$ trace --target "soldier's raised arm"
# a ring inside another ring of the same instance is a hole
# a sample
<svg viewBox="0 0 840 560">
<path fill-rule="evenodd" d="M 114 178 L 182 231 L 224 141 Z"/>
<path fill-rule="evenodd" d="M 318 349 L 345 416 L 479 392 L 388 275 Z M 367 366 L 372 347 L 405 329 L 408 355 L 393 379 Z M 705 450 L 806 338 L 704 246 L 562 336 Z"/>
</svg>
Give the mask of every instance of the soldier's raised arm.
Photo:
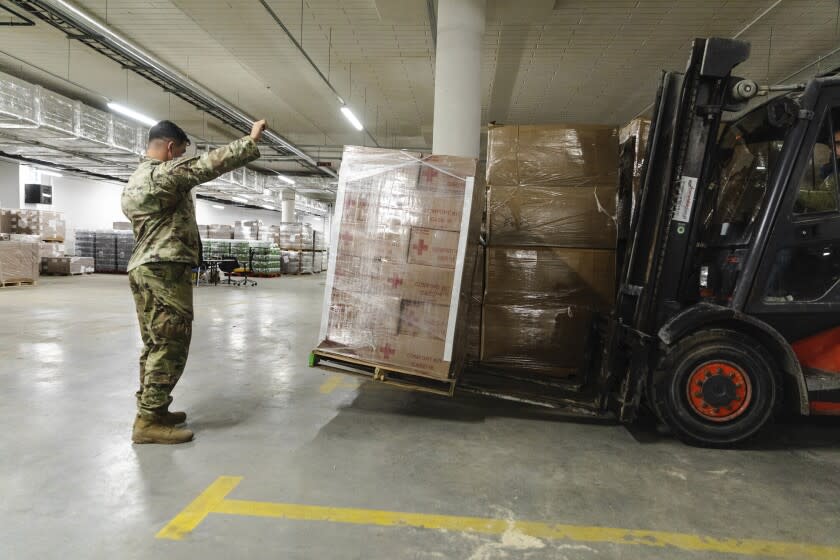
<svg viewBox="0 0 840 560">
<path fill-rule="evenodd" d="M 176 159 L 162 163 L 154 172 L 155 179 L 163 183 L 168 183 L 173 187 L 179 190 L 188 190 L 244 165 L 259 158 L 260 153 L 256 143 L 260 138 L 265 128 L 265 120 L 261 120 L 254 123 L 250 135 L 234 141 L 227 145 L 210 151 L 200 156 Z"/>
</svg>

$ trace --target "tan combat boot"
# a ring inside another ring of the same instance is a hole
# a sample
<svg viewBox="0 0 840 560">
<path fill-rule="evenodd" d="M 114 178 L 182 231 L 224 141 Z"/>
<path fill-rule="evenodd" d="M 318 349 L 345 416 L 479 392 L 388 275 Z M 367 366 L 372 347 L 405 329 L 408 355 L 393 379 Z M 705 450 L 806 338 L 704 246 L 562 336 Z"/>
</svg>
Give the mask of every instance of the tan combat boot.
<svg viewBox="0 0 840 560">
<path fill-rule="evenodd" d="M 149 419 L 137 416 L 133 427 L 132 440 L 135 444 L 177 444 L 192 441 L 194 433 L 190 430 L 185 428 L 179 428 L 165 424 L 158 420 Z"/>
<path fill-rule="evenodd" d="M 158 423 L 170 426 L 181 424 L 186 422 L 186 418 L 187 416 L 185 412 L 173 412 L 167 411 L 158 419 Z"/>
</svg>

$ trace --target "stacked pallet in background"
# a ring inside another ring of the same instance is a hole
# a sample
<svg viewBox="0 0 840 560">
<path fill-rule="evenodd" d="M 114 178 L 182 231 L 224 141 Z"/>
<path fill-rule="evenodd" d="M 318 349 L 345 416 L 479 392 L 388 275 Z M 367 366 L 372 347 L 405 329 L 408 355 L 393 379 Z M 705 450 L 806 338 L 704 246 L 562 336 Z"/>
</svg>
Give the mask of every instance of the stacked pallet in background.
<svg viewBox="0 0 840 560">
<path fill-rule="evenodd" d="M 481 215 L 474 186 L 475 159 L 430 156 L 400 151 L 346 146 L 341 169 L 332 247 L 334 267 L 328 271 L 326 298 L 319 345 L 315 354 L 378 368 L 382 371 L 443 381 L 446 386 L 463 363 L 470 287 L 475 261 L 466 249 L 477 242 Z"/>
<path fill-rule="evenodd" d="M 36 284 L 39 277 L 40 264 L 39 243 L 37 240 L 2 240 L 4 236 L 0 236 L 0 287 L 27 284 Z"/>
<path fill-rule="evenodd" d="M 249 220 L 245 221 L 236 221 L 234 227 L 234 233 L 233 238 L 239 240 L 260 240 L 260 232 L 264 227 L 261 220 Z"/>
<path fill-rule="evenodd" d="M 218 224 L 212 224 L 208 225 L 198 225 L 201 239 L 226 239 L 228 240 L 233 239 L 235 228 L 234 226 Z"/>
<path fill-rule="evenodd" d="M 617 130 L 605 126 L 563 125 L 516 126 L 491 126 L 488 141 L 487 180 L 488 195 L 487 212 L 488 244 L 485 267 L 485 287 L 482 316 L 481 363 L 554 376 L 574 374 L 582 364 L 584 346 L 590 331 L 593 313 L 611 310 L 615 275 L 615 210 L 618 158 Z"/>
<path fill-rule="evenodd" d="M 216 260 L 231 256 L 235 257 L 241 266 L 256 276 L 279 276 L 281 272 L 281 252 L 271 241 L 212 239 L 202 239 L 203 255 L 204 260 Z"/>
<path fill-rule="evenodd" d="M 305 274 L 320 273 L 324 268 L 324 252 L 326 248 L 323 234 L 313 230 L 309 224 L 291 223 L 282 223 L 277 226 L 271 226 L 274 242 L 280 247 L 282 256 L 282 268 L 284 274 Z"/>
<path fill-rule="evenodd" d="M 81 229 L 75 231 L 76 256 L 87 257 L 93 257 L 95 270 L 99 273 L 126 273 L 129 261 L 133 251 L 135 242 L 132 231 L 120 230 L 87 230 Z"/>
<path fill-rule="evenodd" d="M 57 212 L 23 209 L 0 209 L 0 234 L 7 234 L 13 236 L 22 236 L 18 240 L 32 241 L 34 239 L 39 245 L 40 258 L 63 257 L 65 253 L 66 224 L 62 213 Z"/>
<path fill-rule="evenodd" d="M 95 262 L 93 258 L 73 256 L 74 257 L 53 257 L 41 258 L 41 274 L 48 275 L 68 276 L 89 274 L 95 272 Z"/>
</svg>

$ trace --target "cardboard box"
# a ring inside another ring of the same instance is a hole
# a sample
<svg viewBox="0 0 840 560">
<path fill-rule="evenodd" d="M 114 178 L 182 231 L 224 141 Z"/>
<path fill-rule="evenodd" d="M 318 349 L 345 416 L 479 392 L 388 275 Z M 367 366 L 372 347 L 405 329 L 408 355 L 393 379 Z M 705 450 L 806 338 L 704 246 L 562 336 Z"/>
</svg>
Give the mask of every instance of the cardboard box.
<svg viewBox="0 0 840 560">
<path fill-rule="evenodd" d="M 65 246 L 63 243 L 53 242 L 45 242 L 41 241 L 39 244 L 39 254 L 41 258 L 60 257 L 65 257 Z"/>
<path fill-rule="evenodd" d="M 411 231 L 407 226 L 396 226 L 380 225 L 373 223 L 362 224 L 356 223 L 342 223 L 339 229 L 337 254 L 341 256 L 357 256 L 372 260 L 380 259 L 396 263 L 405 263 L 407 259 Z"/>
<path fill-rule="evenodd" d="M 485 248 L 481 245 L 475 245 L 470 252 L 473 268 L 467 317 L 466 347 L 466 361 L 475 362 L 480 360 L 482 309 L 484 300 L 485 282 Z"/>
<path fill-rule="evenodd" d="M 428 266 L 409 264 L 400 265 L 383 262 L 377 267 L 371 269 L 371 275 L 367 280 L 367 293 L 393 296 L 412 301 L 445 305 L 450 305 L 453 282 L 453 270 Z"/>
<path fill-rule="evenodd" d="M 44 241 L 55 241 L 64 242 L 66 235 L 66 225 L 62 214 L 58 212 L 22 209 L 9 211 L 7 227 L 11 230 L 10 233 L 30 235 L 37 235 Z"/>
<path fill-rule="evenodd" d="M 50 257 L 48 258 L 42 258 L 42 272 L 51 275 L 74 275 L 89 274 L 94 272 L 94 259 L 90 257 Z"/>
<path fill-rule="evenodd" d="M 456 264 L 460 234 L 456 232 L 423 228 L 412 228 L 408 248 L 408 263 L 454 269 Z"/>
<path fill-rule="evenodd" d="M 362 278 L 362 258 L 358 257 L 336 254 L 336 258 L 335 267 L 333 273 L 333 289 L 351 292 L 359 292 L 363 291 L 371 274 L 371 269 L 367 267 L 365 271 L 367 278 Z M 294 257 L 297 253 L 284 252 L 284 256 L 290 256 Z M 372 266 L 366 261 L 366 267 Z"/>
<path fill-rule="evenodd" d="M 596 188 L 491 186 L 489 190 L 488 209 L 489 244 L 497 246 L 501 245 L 612 248 L 616 245 L 615 207 L 616 189 L 610 185 Z"/>
<path fill-rule="evenodd" d="M 419 338 L 426 338 L 445 341 L 448 326 L 450 311 L 449 306 L 418 302 L 402 300 L 399 324 L 399 334 Z"/>
<path fill-rule="evenodd" d="M 40 266 L 39 243 L 35 241 L 0 241 L 0 283 L 31 282 L 35 282 L 39 279 Z"/>
<path fill-rule="evenodd" d="M 549 375 L 568 375 L 576 373 L 584 363 L 586 346 L 592 323 L 593 315 L 591 311 L 576 306 L 510 305 L 485 304 L 483 314 L 481 362 L 491 365 Z"/>
<path fill-rule="evenodd" d="M 612 309 L 615 291 L 615 252 L 611 250 L 589 249 L 525 248 L 504 248 L 492 247 L 487 249 L 486 284 L 485 301 L 489 304 L 543 304 L 547 306 L 573 304 L 593 309 L 606 311 Z"/>
<path fill-rule="evenodd" d="M 234 230 L 233 226 L 216 224 L 212 224 L 207 227 L 207 237 L 211 239 L 232 239 L 234 234 Z"/>
<path fill-rule="evenodd" d="M 590 186 L 616 181 L 618 165 L 618 135 L 615 128 L 599 125 L 498 125 L 490 127 L 488 135 L 487 183 L 492 186 L 500 185 L 529 186 L 545 185 Z"/>
<path fill-rule="evenodd" d="M 12 211 L 7 209 L 0 209 L 0 234 L 9 234 L 13 233 L 11 220 L 12 216 Z"/>
<path fill-rule="evenodd" d="M 370 340 L 369 333 L 375 336 L 394 336 L 398 334 L 401 315 L 401 301 L 398 297 L 377 296 L 340 290 L 333 290 L 330 303 L 329 324 L 327 335 L 327 340 L 347 344 L 354 344 L 361 336 L 363 340 Z"/>
<path fill-rule="evenodd" d="M 476 172 L 476 166 L 474 161 L 464 158 L 442 155 L 430 155 L 424 157 L 418 184 L 418 190 L 424 191 L 461 193 L 462 198 L 467 177 L 474 177 Z"/>
<path fill-rule="evenodd" d="M 443 380 L 450 378 L 451 362 L 443 360 L 445 341 L 401 335 L 394 337 L 382 337 L 377 339 L 369 358 L 377 362 L 390 364 L 425 377 Z"/>
<path fill-rule="evenodd" d="M 363 224 L 372 223 L 389 226 L 407 226 L 454 231 L 460 231 L 461 225 L 464 193 L 451 190 L 418 190 L 411 191 L 397 191 L 386 193 L 378 193 L 354 191 L 345 193 L 343 209 L 347 213 L 342 215 L 341 222 Z"/>
</svg>

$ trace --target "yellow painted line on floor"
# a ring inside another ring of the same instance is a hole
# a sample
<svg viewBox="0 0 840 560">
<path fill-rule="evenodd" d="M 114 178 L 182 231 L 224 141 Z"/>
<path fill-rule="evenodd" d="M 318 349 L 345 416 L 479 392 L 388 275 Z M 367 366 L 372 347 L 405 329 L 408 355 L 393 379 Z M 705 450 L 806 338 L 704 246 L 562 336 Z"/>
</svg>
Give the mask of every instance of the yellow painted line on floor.
<svg viewBox="0 0 840 560">
<path fill-rule="evenodd" d="M 357 385 L 349 381 L 346 375 L 340 374 L 335 374 L 328 378 L 319 388 L 320 393 L 325 394 L 329 394 L 341 387 L 354 389 L 358 387 Z"/>
<path fill-rule="evenodd" d="M 667 548 L 688 551 L 798 560 L 837 560 L 840 556 L 840 548 L 803 543 L 750 539 L 727 539 L 684 533 L 548 523 L 487 518 L 400 512 L 226 499 L 227 495 L 240 483 L 242 477 L 220 477 L 206 490 L 157 534 L 157 538 L 181 540 L 194 529 L 210 514 L 216 514 L 392 527 L 408 527 L 496 535 L 511 531 L 541 539 Z"/>
<path fill-rule="evenodd" d="M 163 539 L 181 540 L 186 535 L 194 530 L 207 516 L 218 508 L 225 498 L 241 481 L 243 477 L 234 477 L 224 476 L 218 478 L 191 503 L 157 533 L 156 538 Z"/>
</svg>

